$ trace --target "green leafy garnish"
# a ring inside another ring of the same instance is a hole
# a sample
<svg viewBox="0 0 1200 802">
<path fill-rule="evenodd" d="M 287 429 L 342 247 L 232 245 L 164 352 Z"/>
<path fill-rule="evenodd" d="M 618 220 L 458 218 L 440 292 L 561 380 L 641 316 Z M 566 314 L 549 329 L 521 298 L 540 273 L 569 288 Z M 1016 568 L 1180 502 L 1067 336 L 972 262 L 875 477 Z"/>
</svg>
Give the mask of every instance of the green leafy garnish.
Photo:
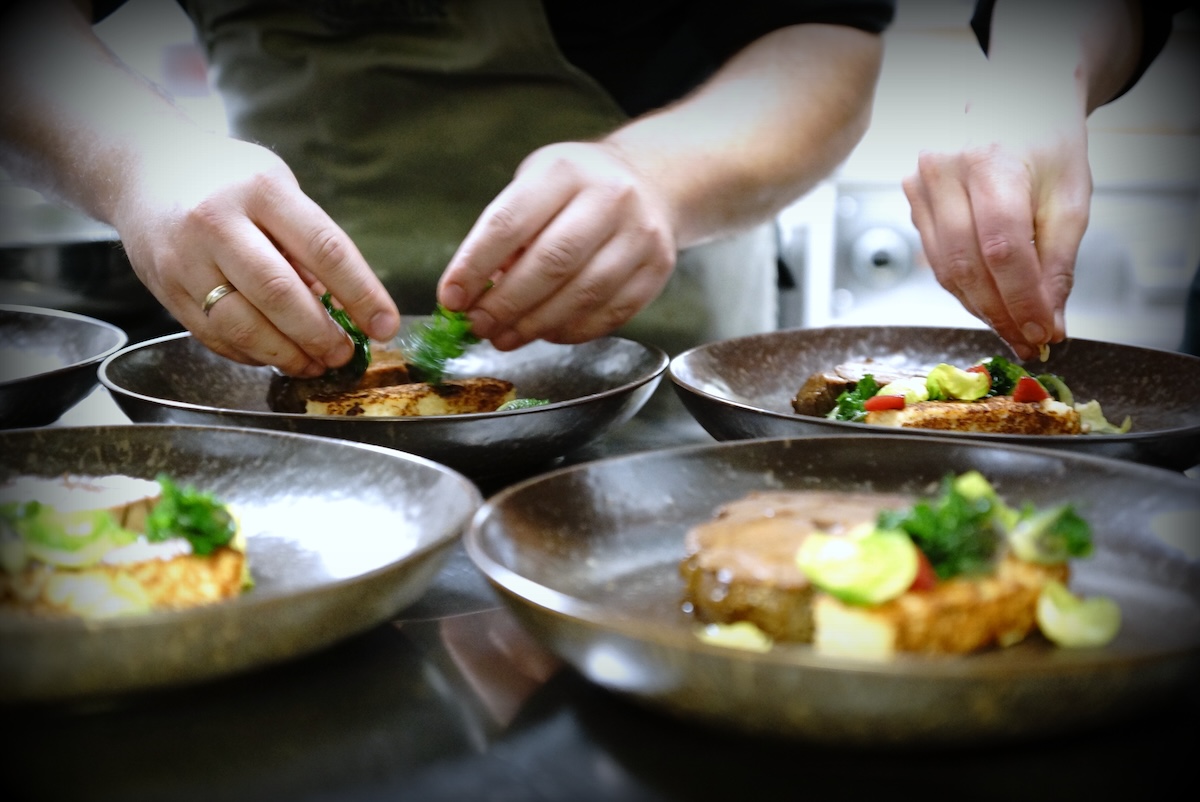
<svg viewBox="0 0 1200 802">
<path fill-rule="evenodd" d="M 403 348 L 412 373 L 416 380 L 436 384 L 442 381 L 447 361 L 462 356 L 468 347 L 479 342 L 479 338 L 471 333 L 471 324 L 464 312 L 451 312 L 438 303 L 434 313 L 429 319 L 416 326 L 406 335 Z"/>
<path fill-rule="evenodd" d="M 1009 540 L 1017 556 L 1026 561 L 1047 564 L 1058 564 L 1066 561 L 1071 557 L 1085 557 L 1091 554 L 1093 546 L 1090 525 L 1079 516 L 1070 504 L 1044 510 L 1037 510 L 1027 503 L 1020 512 L 1016 523 L 1009 534 Z"/>
<path fill-rule="evenodd" d="M 187 539 L 196 555 L 208 555 L 216 549 L 229 543 L 236 533 L 236 524 L 227 508 L 209 493 L 200 491 L 188 486 L 180 487 L 164 474 L 155 477 L 162 488 L 162 496 L 149 514 L 146 524 L 146 538 L 153 543 L 180 537 Z"/>
<path fill-rule="evenodd" d="M 992 493 L 965 493 L 957 487 L 953 475 L 947 475 L 942 482 L 939 495 L 933 499 L 920 501 L 907 510 L 885 510 L 878 515 L 877 528 L 906 531 L 928 559 L 940 580 L 963 574 L 978 574 L 990 571 L 1003 538 L 1001 503 Z"/>
<path fill-rule="evenodd" d="M 82 567 L 96 563 L 110 550 L 134 542 L 136 534 L 120 526 L 108 510 L 89 510 L 61 512 L 52 505 L 33 500 L 26 502 L 12 502 L 0 506 L 0 529 L 17 537 L 1 537 L 0 560 L 4 569 L 12 573 L 21 571 L 30 556 L 47 564 L 69 567 Z"/>
<path fill-rule="evenodd" d="M 498 407 L 496 411 L 505 411 L 516 410 L 546 405 L 550 403 L 548 399 L 518 398 L 507 402 Z"/>
<path fill-rule="evenodd" d="M 838 397 L 835 407 L 825 416 L 830 419 L 848 421 L 861 421 L 866 419 L 866 412 L 863 406 L 864 402 L 876 394 L 881 387 L 872 374 L 865 374 L 858 382 L 854 389 L 842 392 Z"/>
<path fill-rule="evenodd" d="M 356 378 L 363 375 L 369 366 L 372 360 L 369 337 L 352 321 L 345 310 L 332 306 L 331 293 L 327 292 L 320 299 L 329 314 L 349 335 L 354 345 L 354 354 L 348 363 L 340 367 L 331 369 L 325 373 L 325 378 L 334 378 L 341 377 Z"/>
<path fill-rule="evenodd" d="M 998 355 L 980 363 L 987 369 L 991 379 L 991 387 L 988 393 L 988 397 L 1011 395 L 1019 379 L 1023 376 L 1030 375 L 1024 368 Z"/>
</svg>

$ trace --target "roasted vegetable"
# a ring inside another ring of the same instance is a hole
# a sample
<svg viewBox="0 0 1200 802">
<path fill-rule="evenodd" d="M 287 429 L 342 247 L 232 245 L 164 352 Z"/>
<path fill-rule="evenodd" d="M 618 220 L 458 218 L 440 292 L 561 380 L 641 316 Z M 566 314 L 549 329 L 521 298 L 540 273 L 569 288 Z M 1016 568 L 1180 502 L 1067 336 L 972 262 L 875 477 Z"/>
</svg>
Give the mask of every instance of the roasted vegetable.
<svg viewBox="0 0 1200 802">
<path fill-rule="evenodd" d="M 518 398 L 500 405 L 496 411 L 505 411 L 516 410 L 546 405 L 550 403 L 548 399 Z"/>
</svg>

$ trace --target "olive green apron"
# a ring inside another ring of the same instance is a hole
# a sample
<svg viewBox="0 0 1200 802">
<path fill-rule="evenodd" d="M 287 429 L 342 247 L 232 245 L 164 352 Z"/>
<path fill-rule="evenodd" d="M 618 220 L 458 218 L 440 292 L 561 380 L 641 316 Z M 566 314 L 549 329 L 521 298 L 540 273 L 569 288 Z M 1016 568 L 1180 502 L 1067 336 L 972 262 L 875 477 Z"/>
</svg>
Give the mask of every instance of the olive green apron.
<svg viewBox="0 0 1200 802">
<path fill-rule="evenodd" d="M 270 147 L 290 165 L 304 190 L 350 235 L 406 314 L 427 314 L 434 306 L 436 281 L 483 208 L 508 184 L 521 160 L 538 147 L 559 141 L 595 139 L 627 119 L 606 90 L 563 58 L 537 0 L 312 0 L 292 3 L 263 0 L 189 0 L 183 4 L 196 25 L 234 135 Z M 775 327 L 775 262 L 771 232 L 759 229 L 744 236 L 681 252 L 679 268 L 661 297 L 620 333 L 658 345 L 672 353 L 702 342 Z"/>
</svg>

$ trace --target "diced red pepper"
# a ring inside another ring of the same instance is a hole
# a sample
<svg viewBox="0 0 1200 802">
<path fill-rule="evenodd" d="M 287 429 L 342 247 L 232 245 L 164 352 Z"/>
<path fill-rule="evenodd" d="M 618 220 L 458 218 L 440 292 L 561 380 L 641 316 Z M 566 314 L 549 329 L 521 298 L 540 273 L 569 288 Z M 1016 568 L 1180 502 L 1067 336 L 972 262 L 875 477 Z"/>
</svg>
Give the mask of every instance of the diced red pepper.
<svg viewBox="0 0 1200 802">
<path fill-rule="evenodd" d="M 1038 380 L 1030 376 L 1021 376 L 1014 388 L 1012 396 L 1014 401 L 1021 402 L 1039 402 L 1051 396 Z"/>
<path fill-rule="evenodd" d="M 917 548 L 918 566 L 917 574 L 909 588 L 910 591 L 922 591 L 931 590 L 937 585 L 938 579 L 937 575 L 929 560 L 922 550 Z"/>
<path fill-rule="evenodd" d="M 866 399 L 863 403 L 863 407 L 867 412 L 889 410 L 900 410 L 905 408 L 906 403 L 904 395 L 877 395 Z"/>
</svg>

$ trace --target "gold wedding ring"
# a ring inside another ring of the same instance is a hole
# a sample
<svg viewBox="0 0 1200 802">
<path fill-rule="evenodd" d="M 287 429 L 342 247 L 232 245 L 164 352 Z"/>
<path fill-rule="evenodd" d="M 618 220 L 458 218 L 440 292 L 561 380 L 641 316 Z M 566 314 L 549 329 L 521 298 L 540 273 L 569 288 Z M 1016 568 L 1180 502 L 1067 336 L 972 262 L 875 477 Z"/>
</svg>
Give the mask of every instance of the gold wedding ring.
<svg viewBox="0 0 1200 802">
<path fill-rule="evenodd" d="M 206 296 L 202 306 L 202 310 L 205 316 L 208 317 L 212 308 L 220 299 L 233 292 L 237 291 L 235 287 L 229 283 L 222 283 L 211 290 Z"/>
</svg>

